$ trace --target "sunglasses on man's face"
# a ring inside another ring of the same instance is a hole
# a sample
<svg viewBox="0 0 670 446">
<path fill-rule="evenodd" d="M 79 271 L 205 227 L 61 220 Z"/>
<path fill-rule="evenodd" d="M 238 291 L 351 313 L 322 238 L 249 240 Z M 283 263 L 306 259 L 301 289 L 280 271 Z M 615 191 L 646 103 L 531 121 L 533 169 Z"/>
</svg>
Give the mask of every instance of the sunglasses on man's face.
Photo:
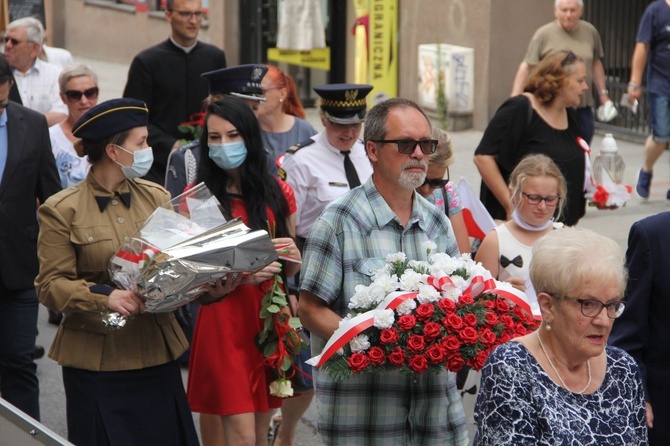
<svg viewBox="0 0 670 446">
<path fill-rule="evenodd" d="M 6 44 L 9 43 L 10 41 L 13 46 L 17 46 L 21 44 L 28 41 L 20 41 L 17 39 L 9 37 L 5 37 L 1 40 Z"/>
<path fill-rule="evenodd" d="M 83 91 L 75 90 L 68 90 L 64 93 L 67 98 L 70 102 L 76 102 L 81 100 L 82 96 L 85 96 L 88 100 L 92 100 L 97 98 L 99 93 L 99 87 L 93 87 Z"/>
</svg>

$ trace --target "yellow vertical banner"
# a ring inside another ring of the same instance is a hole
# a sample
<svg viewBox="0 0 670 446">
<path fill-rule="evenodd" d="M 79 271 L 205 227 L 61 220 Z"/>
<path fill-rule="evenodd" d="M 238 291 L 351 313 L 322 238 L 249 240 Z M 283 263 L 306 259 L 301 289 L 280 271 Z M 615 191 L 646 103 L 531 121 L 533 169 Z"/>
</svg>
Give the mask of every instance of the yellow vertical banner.
<svg viewBox="0 0 670 446">
<path fill-rule="evenodd" d="M 389 98 L 397 96 L 398 85 L 398 44 L 397 40 L 398 26 L 398 0 L 370 0 L 369 20 L 369 81 L 374 87 L 371 94 L 373 105 Z"/>
<path fill-rule="evenodd" d="M 355 53 L 354 76 L 354 82 L 358 84 L 368 84 L 368 43 L 369 11 L 369 4 L 370 0 L 353 0 L 355 10 L 356 20 L 354 25 L 355 41 Z"/>
</svg>

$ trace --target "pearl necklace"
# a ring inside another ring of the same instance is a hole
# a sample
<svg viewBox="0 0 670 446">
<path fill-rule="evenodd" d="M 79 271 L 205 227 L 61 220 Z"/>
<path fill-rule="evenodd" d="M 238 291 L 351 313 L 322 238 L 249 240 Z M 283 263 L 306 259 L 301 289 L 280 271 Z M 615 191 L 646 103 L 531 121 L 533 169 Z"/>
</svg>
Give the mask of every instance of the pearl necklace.
<svg viewBox="0 0 670 446">
<path fill-rule="evenodd" d="M 573 391 L 568 387 L 559 373 L 553 362 L 549 356 L 547 351 L 542 341 L 539 331 L 536 331 L 537 337 L 539 341 L 540 346 L 550 365 L 553 370 L 554 371 L 563 387 L 571 392 Z M 588 377 L 588 381 L 585 387 L 581 391 L 572 393 L 582 394 L 588 389 L 591 384 L 592 380 L 592 375 L 591 370 L 590 361 L 591 360 L 587 361 Z"/>
</svg>

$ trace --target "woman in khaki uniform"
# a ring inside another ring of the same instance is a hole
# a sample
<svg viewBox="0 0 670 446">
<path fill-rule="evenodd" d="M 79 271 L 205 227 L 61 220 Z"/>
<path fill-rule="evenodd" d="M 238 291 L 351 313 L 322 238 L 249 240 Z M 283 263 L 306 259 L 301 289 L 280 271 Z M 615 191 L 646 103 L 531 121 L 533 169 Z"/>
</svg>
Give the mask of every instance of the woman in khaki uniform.
<svg viewBox="0 0 670 446">
<path fill-rule="evenodd" d="M 185 395 L 177 359 L 187 349 L 187 342 L 173 314 L 144 314 L 144 303 L 134 292 L 115 288 L 107 271 L 109 260 L 124 241 L 129 239 L 159 205 L 170 199 L 169 194 L 160 186 L 138 178 L 147 172 L 153 161 L 152 150 L 146 143 L 148 112 L 144 103 L 133 99 L 116 99 L 100 104 L 86 112 L 73 126 L 73 135 L 82 139 L 74 145 L 80 155 L 87 155 L 92 167 L 85 180 L 53 196 L 42 205 L 39 212 L 40 232 L 38 243 L 40 271 L 35 283 L 40 301 L 51 310 L 65 313 L 48 356 L 63 366 L 63 378 L 67 404 L 68 439 L 77 445 L 189 445 L 198 443 L 192 418 Z M 112 331 L 102 322 L 102 313 L 113 311 L 129 316 L 126 326 Z"/>
</svg>

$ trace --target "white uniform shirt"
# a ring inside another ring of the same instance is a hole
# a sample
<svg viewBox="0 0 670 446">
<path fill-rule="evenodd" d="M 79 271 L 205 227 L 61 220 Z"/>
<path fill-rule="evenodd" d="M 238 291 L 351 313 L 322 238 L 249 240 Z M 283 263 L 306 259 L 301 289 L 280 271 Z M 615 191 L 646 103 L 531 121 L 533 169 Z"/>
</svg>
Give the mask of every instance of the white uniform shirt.
<svg viewBox="0 0 670 446">
<path fill-rule="evenodd" d="M 298 150 L 295 154 L 286 154 L 282 166 L 287 175 L 287 181 L 293 188 L 297 206 L 296 232 L 298 236 L 306 238 L 312 225 L 322 211 L 329 203 L 350 191 L 344 168 L 344 155 L 337 149 L 330 144 L 324 131 L 312 137 L 314 143 Z M 357 141 L 351 149 L 350 158 L 355 167 L 361 184 L 365 183 L 372 174 L 372 167 L 366 153 L 363 144 Z"/>
<path fill-rule="evenodd" d="M 34 65 L 25 74 L 17 70 L 12 70 L 15 80 L 23 105 L 31 109 L 44 114 L 48 112 L 59 112 L 67 115 L 68 111 L 66 106 L 60 98 L 58 80 L 61 70 L 61 68 L 53 64 L 37 59 Z"/>
</svg>

